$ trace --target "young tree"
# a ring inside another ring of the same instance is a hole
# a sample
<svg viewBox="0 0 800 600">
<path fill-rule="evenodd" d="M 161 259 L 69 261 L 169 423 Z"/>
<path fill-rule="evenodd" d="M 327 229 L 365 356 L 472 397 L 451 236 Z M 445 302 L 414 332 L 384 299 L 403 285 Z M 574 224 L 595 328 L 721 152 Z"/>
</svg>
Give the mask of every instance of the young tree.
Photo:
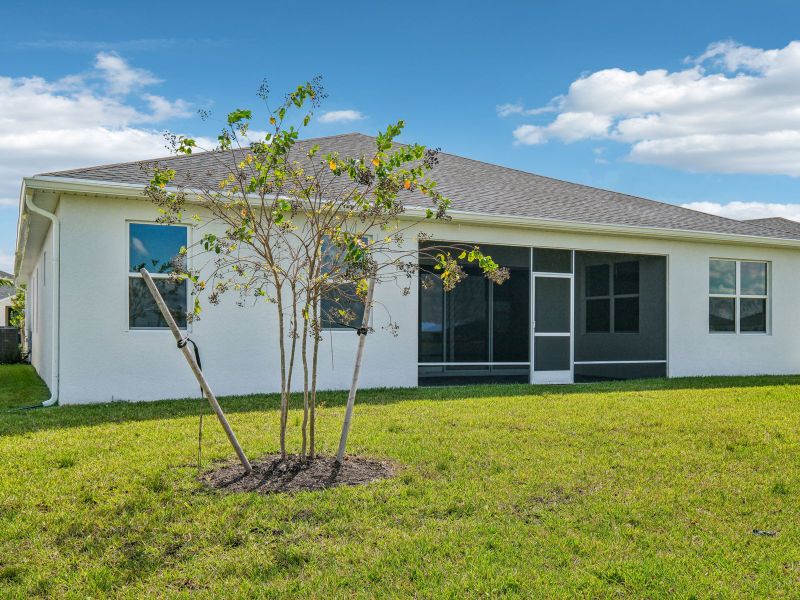
<svg viewBox="0 0 800 600">
<path fill-rule="evenodd" d="M 451 289 L 465 276 L 461 264 L 475 262 L 486 276 L 501 284 L 509 274 L 476 246 L 416 244 L 429 238 L 421 231 L 426 223 L 446 220 L 450 201 L 438 192 L 430 173 L 438 161 L 437 152 L 417 144 L 405 145 L 394 142 L 405 126 L 402 120 L 379 133 L 370 155 L 350 156 L 343 152 L 322 153 L 317 145 L 301 152 L 296 148 L 300 127 L 306 127 L 325 95 L 319 77 L 293 90 L 276 107 L 270 107 L 266 84 L 258 91 L 266 110 L 267 133 L 253 141 L 248 134 L 253 117 L 252 110 L 239 109 L 227 114 L 227 124 L 218 137 L 218 144 L 204 155 L 216 178 L 197 177 L 184 160 L 185 170 L 158 164 L 145 165 L 152 177 L 145 193 L 161 210 L 160 222 L 172 223 L 190 219 L 203 225 L 215 224 L 217 229 L 204 234 L 196 247 L 183 250 L 184 259 L 193 254 L 192 267 L 183 259 L 172 276 L 191 281 L 195 298 L 191 318 L 200 318 L 202 293 L 213 306 L 227 291 L 273 304 L 278 328 L 279 372 L 281 396 L 279 441 L 281 456 L 287 457 L 286 428 L 296 369 L 302 369 L 302 460 L 316 457 L 315 416 L 319 346 L 324 322 L 352 323 L 375 287 L 390 281 L 399 282 L 407 296 L 419 270 L 418 252 L 430 257 L 446 291 Z M 200 149 L 195 139 L 175 135 L 170 139 L 177 154 L 189 155 Z M 364 337 L 371 329 L 366 321 L 355 329 Z M 390 317 L 384 327 L 396 334 L 397 327 Z M 189 207 L 197 205 L 203 209 L 186 216 Z M 302 112 L 292 125 L 292 111 Z M 324 298 L 328 310 L 320 308 Z"/>
<path fill-rule="evenodd" d="M 24 284 L 17 287 L 11 303 L 11 315 L 9 325 L 19 328 L 20 330 L 24 332 L 25 310 L 26 286 Z"/>
</svg>

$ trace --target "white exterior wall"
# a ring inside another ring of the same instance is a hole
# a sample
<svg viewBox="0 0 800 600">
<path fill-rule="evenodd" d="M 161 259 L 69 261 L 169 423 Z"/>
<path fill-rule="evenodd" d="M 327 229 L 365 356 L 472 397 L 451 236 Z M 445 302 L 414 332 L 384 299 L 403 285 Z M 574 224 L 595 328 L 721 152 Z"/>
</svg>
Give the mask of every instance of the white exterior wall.
<svg viewBox="0 0 800 600">
<path fill-rule="evenodd" d="M 169 330 L 128 330 L 128 263 L 127 229 L 129 221 L 153 221 L 159 214 L 149 201 L 88 197 L 62 196 L 62 293 L 61 302 L 62 360 L 61 404 L 196 396 L 199 388 Z M 261 300 L 246 308 L 236 306 L 237 296 L 231 291 L 217 307 L 205 303 L 201 320 L 189 325 L 189 336 L 199 345 L 204 371 L 216 394 L 223 395 L 279 391 L 276 307 Z M 376 333 L 370 337 L 361 380 L 365 387 L 416 386 L 416 292 L 403 299 L 392 285 L 376 289 Z M 341 389 L 349 387 L 357 337 L 352 330 L 325 332 L 320 347 L 318 387 L 322 389 Z M 379 328 L 384 306 L 400 324 L 402 334 L 398 338 Z M 301 386 L 300 372 L 296 367 L 295 385 Z"/>
<path fill-rule="evenodd" d="M 11 305 L 13 300 L 13 296 L 9 296 L 0 300 L 0 326 L 7 326 L 7 315 L 8 309 Z"/>
<path fill-rule="evenodd" d="M 800 295 L 800 278 L 794 276 L 800 266 L 800 250 L 591 234 L 582 234 L 480 225 L 433 224 L 425 230 L 441 240 L 666 255 L 668 272 L 668 376 L 739 374 L 784 374 L 800 372 L 800 315 L 794 306 Z M 78 403 L 197 396 L 197 385 L 168 331 L 129 331 L 127 324 L 127 222 L 154 220 L 159 213 L 148 201 L 62 195 L 60 206 L 62 246 L 61 257 L 61 403 Z M 200 346 L 204 370 L 214 390 L 221 395 L 278 391 L 278 361 L 274 307 L 263 302 L 248 308 L 237 307 L 231 294 L 218 307 L 206 306 L 200 321 L 190 325 L 189 334 Z M 771 261 L 770 299 L 772 328 L 768 334 L 709 334 L 708 329 L 708 266 L 711 257 L 763 260 Z M 375 335 L 371 335 L 361 381 L 363 387 L 413 386 L 417 384 L 417 305 L 416 285 L 409 297 L 401 297 L 400 286 L 385 284 L 376 289 Z M 340 390 L 349 386 L 357 337 L 351 330 L 325 332 L 319 362 L 319 388 Z M 48 382 L 49 361 L 43 358 L 49 347 L 34 334 L 34 363 Z M 400 327 L 398 337 L 382 329 L 388 311 Z"/>
<path fill-rule="evenodd" d="M 50 390 L 54 390 L 57 385 L 53 371 L 53 351 L 54 299 L 55 283 L 53 277 L 53 228 L 50 226 L 38 254 L 33 261 L 33 267 L 27 283 L 26 304 L 26 336 L 31 353 L 31 362 Z"/>
</svg>

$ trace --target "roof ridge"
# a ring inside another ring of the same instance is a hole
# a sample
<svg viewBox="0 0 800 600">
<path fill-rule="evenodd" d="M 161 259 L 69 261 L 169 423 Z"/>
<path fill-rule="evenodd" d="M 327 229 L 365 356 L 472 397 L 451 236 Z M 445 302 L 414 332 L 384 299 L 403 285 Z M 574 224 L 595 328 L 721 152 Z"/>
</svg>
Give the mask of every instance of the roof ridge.
<svg viewBox="0 0 800 600">
<path fill-rule="evenodd" d="M 56 176 L 93 169 L 133 165 L 137 165 L 150 162 L 157 162 L 162 160 L 189 159 L 193 157 L 212 153 L 216 150 L 202 150 L 202 151 L 190 154 L 176 154 L 168 155 L 147 159 L 143 159 L 131 161 L 123 161 L 93 165 L 86 167 L 81 167 L 70 169 L 41 173 L 37 175 L 50 176 Z M 375 139 L 376 136 L 372 136 L 358 132 L 349 132 L 349 133 L 315 137 L 298 140 L 298 142 L 307 142 L 315 140 L 322 140 L 353 136 L 360 136 Z M 249 145 L 229 149 L 233 152 L 245 150 L 251 146 Z"/>
</svg>

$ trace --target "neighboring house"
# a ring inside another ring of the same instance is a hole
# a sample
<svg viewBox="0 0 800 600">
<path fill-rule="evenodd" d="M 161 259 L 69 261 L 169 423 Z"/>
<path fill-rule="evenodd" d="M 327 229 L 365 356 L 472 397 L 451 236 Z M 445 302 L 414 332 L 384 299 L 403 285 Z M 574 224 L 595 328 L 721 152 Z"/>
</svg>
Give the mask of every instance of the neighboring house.
<svg viewBox="0 0 800 600">
<path fill-rule="evenodd" d="M 800 232 L 796 223 L 741 222 L 628 195 L 592 188 L 443 153 L 433 173 L 441 192 L 452 199 L 451 222 L 432 223 L 424 229 L 438 240 L 474 243 L 511 270 L 511 280 L 497 287 L 478 276 L 468 277 L 449 295 L 437 287 L 417 286 L 408 298 L 394 284 L 377 287 L 376 298 L 400 326 L 398 337 L 378 327 L 370 338 L 361 381 L 365 387 L 487 381 L 565 382 L 663 376 L 784 374 L 800 372 L 800 311 L 796 310 L 800 291 Z M 28 284 L 26 325 L 32 341 L 32 362 L 62 404 L 195 396 L 197 384 L 147 296 L 134 266 L 143 260 L 162 265 L 184 244 L 200 238 L 191 226 L 155 226 L 158 210 L 141 194 L 148 177 L 135 162 L 32 176 L 23 181 L 15 272 L 19 282 Z M 226 298 L 187 329 L 201 350 L 204 371 L 218 395 L 278 391 L 273 305 L 239 308 L 233 298 Z M 320 388 L 348 387 L 357 337 L 350 329 L 325 330 L 319 374 Z M 374 139 L 359 133 L 302 141 L 298 151 L 304 154 L 312 143 L 347 156 L 373 153 Z M 219 174 L 206 154 L 163 160 L 192 166 L 196 175 L 214 181 Z M 187 287 L 159 282 L 176 313 L 187 305 Z"/>
<path fill-rule="evenodd" d="M 11 307 L 15 289 L 13 286 L 0 286 L 0 326 L 8 326 L 10 321 L 12 309 Z M 0 279 L 6 279 L 13 280 L 13 275 L 4 271 L 0 270 Z"/>
</svg>

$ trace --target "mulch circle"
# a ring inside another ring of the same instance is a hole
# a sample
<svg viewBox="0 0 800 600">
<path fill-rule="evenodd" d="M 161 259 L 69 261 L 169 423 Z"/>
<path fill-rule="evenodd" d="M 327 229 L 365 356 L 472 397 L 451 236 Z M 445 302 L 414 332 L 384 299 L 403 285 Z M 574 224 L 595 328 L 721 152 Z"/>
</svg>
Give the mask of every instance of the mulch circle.
<svg viewBox="0 0 800 600">
<path fill-rule="evenodd" d="M 346 457 L 342 466 L 336 464 L 334 456 L 318 456 L 312 461 L 302 463 L 298 456 L 291 455 L 284 460 L 278 455 L 269 455 L 251 463 L 253 470 L 248 476 L 240 463 L 227 463 L 201 475 L 200 480 L 211 488 L 232 492 L 257 492 L 266 494 L 279 493 L 294 493 L 302 491 L 316 491 L 339 486 L 363 485 L 392 477 L 396 471 L 396 466 L 388 461 L 374 460 L 356 456 Z"/>
</svg>

